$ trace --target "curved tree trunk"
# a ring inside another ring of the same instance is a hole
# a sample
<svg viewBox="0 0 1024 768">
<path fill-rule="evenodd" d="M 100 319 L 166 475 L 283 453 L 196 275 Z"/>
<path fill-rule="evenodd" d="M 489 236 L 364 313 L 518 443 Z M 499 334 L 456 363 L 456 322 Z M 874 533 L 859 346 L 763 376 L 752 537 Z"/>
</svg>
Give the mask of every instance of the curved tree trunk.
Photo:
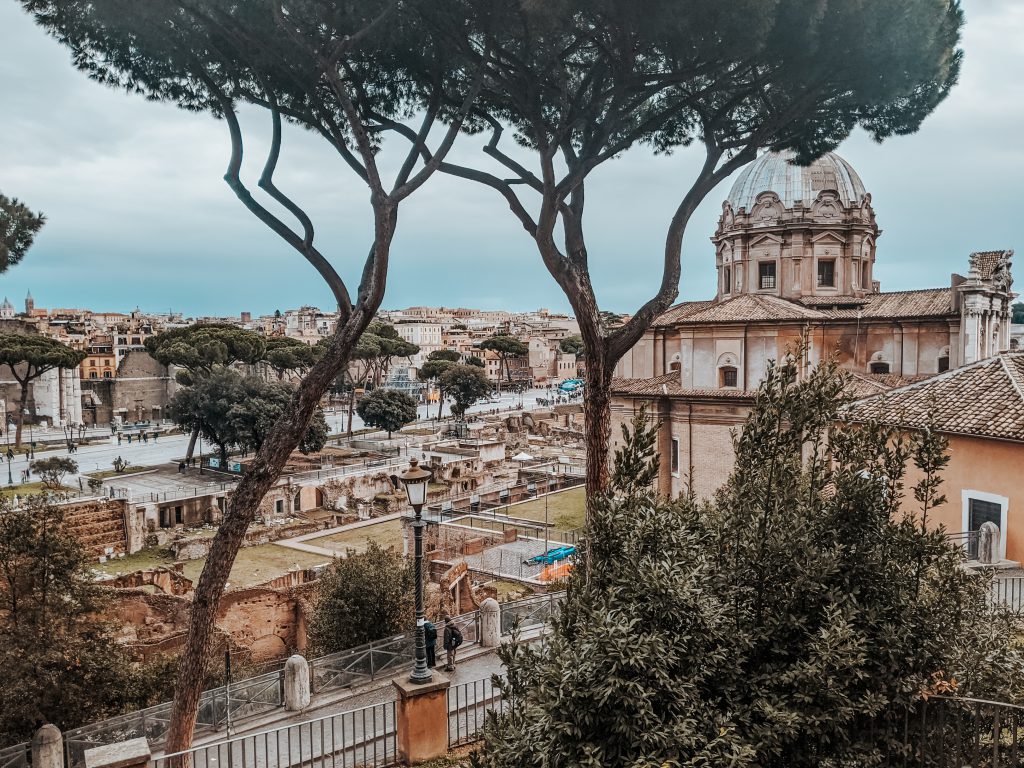
<svg viewBox="0 0 1024 768">
<path fill-rule="evenodd" d="M 590 508 L 596 495 L 607 492 L 609 483 L 609 452 L 611 436 L 611 416 L 610 412 L 611 390 L 611 370 L 601 357 L 593 361 L 587 360 L 586 386 L 584 402 L 587 504 Z"/>
<path fill-rule="evenodd" d="M 339 327 L 328 350 L 299 386 L 245 474 L 236 487 L 215 537 L 194 594 L 186 644 L 181 658 L 165 749 L 167 754 L 183 751 L 191 746 L 202 687 L 205 664 L 213 638 L 220 598 L 247 529 L 265 495 L 276 481 L 282 468 L 300 441 L 321 398 L 337 375 L 348 363 L 352 349 L 373 315 L 373 310 L 357 307 L 344 325 Z"/>
<path fill-rule="evenodd" d="M 18 411 L 16 432 L 15 439 L 15 448 L 20 449 L 22 442 L 22 433 L 23 429 L 25 412 L 27 408 L 29 382 L 21 383 L 20 403 Z"/>
<path fill-rule="evenodd" d="M 185 457 L 185 461 L 187 465 L 191 461 L 200 431 L 198 426 L 193 428 L 190 438 Z"/>
</svg>

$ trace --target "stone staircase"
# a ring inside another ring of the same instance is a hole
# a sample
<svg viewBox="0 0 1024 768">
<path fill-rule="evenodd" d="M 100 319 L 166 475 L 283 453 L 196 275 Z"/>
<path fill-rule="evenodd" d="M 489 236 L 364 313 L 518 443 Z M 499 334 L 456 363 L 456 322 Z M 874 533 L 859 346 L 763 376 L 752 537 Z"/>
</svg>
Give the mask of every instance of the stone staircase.
<svg viewBox="0 0 1024 768">
<path fill-rule="evenodd" d="M 89 501 L 73 504 L 65 510 L 65 523 L 68 529 L 79 541 L 86 551 L 97 556 L 127 554 L 127 545 L 123 504 L 116 501 Z"/>
</svg>

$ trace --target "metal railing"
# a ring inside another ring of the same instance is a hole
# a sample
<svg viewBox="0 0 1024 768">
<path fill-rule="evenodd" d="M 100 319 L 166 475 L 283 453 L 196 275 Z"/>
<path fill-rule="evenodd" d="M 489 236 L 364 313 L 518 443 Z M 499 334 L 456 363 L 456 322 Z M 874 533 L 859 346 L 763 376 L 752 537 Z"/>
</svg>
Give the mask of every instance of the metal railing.
<svg viewBox="0 0 1024 768">
<path fill-rule="evenodd" d="M 903 717 L 902 728 L 903 737 L 897 741 L 897 749 L 886 748 L 886 765 L 926 766 L 930 768 L 1004 768 L 1024 765 L 1024 707 L 972 698 L 934 696 L 919 702 L 915 711 Z"/>
<path fill-rule="evenodd" d="M 411 632 L 364 644 L 360 646 L 309 660 L 311 692 L 317 694 L 349 688 L 374 681 L 382 676 L 390 677 L 412 667 L 414 656 L 413 636 Z M 284 673 L 282 668 L 204 692 L 201 697 L 195 732 L 198 739 L 225 729 L 228 722 L 234 723 L 284 707 Z M 64 735 L 67 768 L 80 768 L 84 763 L 85 749 L 145 736 L 154 750 L 162 748 L 169 725 L 171 702 L 154 706 L 66 731 Z M 551 602 L 565 597 L 564 592 L 502 605 L 502 616 L 507 612 L 519 617 L 521 626 L 539 623 L 552 614 Z M 481 632 L 479 612 L 475 611 L 453 617 L 464 638 L 464 648 L 479 642 Z M 507 623 L 502 619 L 503 632 Z"/>
<path fill-rule="evenodd" d="M 977 560 L 979 555 L 980 531 L 963 531 L 959 532 L 950 532 L 946 533 L 946 538 L 948 542 L 954 545 L 961 546 L 965 551 L 968 560 Z"/>
<path fill-rule="evenodd" d="M 502 606 L 501 615 L 501 634 L 509 634 L 517 625 L 521 629 L 546 624 L 557 615 L 566 593 L 562 591 L 508 603 Z"/>
<path fill-rule="evenodd" d="M 28 768 L 30 763 L 31 745 L 29 742 L 25 742 L 0 749 L 0 768 Z"/>
<path fill-rule="evenodd" d="M 398 764 L 395 700 L 355 710 L 249 735 L 154 758 L 149 764 L 154 768 L 288 768 L 292 766 L 308 766 L 312 768 L 385 768 Z"/>
<path fill-rule="evenodd" d="M 448 745 L 452 748 L 470 743 L 479 739 L 479 733 L 486 721 L 488 711 L 503 710 L 503 701 L 501 689 L 494 685 L 491 677 L 453 686 L 448 689 L 447 695 L 449 715 L 448 722 Z"/>
<path fill-rule="evenodd" d="M 1013 577 L 994 578 L 990 585 L 990 598 L 993 604 L 1001 605 L 1016 613 L 1024 613 L 1024 577 L 1017 576 Z"/>
</svg>

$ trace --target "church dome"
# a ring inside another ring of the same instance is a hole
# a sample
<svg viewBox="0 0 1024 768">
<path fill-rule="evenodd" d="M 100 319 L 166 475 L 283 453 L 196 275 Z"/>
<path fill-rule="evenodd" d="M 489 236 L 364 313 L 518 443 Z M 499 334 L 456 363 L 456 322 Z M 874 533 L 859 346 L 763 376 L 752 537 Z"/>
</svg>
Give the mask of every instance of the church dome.
<svg viewBox="0 0 1024 768">
<path fill-rule="evenodd" d="M 727 198 L 734 211 L 743 208 L 750 212 L 758 195 L 768 191 L 776 193 L 786 208 L 792 208 L 798 199 L 808 208 L 822 190 L 836 190 L 843 205 L 848 206 L 858 204 L 866 193 L 862 180 L 849 163 L 835 153 L 827 153 L 809 166 L 804 167 L 791 163 L 796 153 L 788 151 L 764 154 L 745 167 L 736 180 Z"/>
</svg>

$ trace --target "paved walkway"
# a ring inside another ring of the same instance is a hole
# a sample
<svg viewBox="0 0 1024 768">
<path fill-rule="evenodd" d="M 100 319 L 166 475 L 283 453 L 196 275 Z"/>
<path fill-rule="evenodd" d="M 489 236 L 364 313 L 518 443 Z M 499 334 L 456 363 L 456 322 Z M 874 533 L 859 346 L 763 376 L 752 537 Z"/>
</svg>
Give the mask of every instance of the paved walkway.
<svg viewBox="0 0 1024 768">
<path fill-rule="evenodd" d="M 395 513 L 318 531 L 288 539 L 280 540 L 273 542 L 279 546 L 313 554 L 330 557 L 346 557 L 346 553 L 341 550 L 327 548 L 305 543 L 306 541 L 346 532 L 399 519 L 403 516 L 403 512 Z"/>
</svg>

